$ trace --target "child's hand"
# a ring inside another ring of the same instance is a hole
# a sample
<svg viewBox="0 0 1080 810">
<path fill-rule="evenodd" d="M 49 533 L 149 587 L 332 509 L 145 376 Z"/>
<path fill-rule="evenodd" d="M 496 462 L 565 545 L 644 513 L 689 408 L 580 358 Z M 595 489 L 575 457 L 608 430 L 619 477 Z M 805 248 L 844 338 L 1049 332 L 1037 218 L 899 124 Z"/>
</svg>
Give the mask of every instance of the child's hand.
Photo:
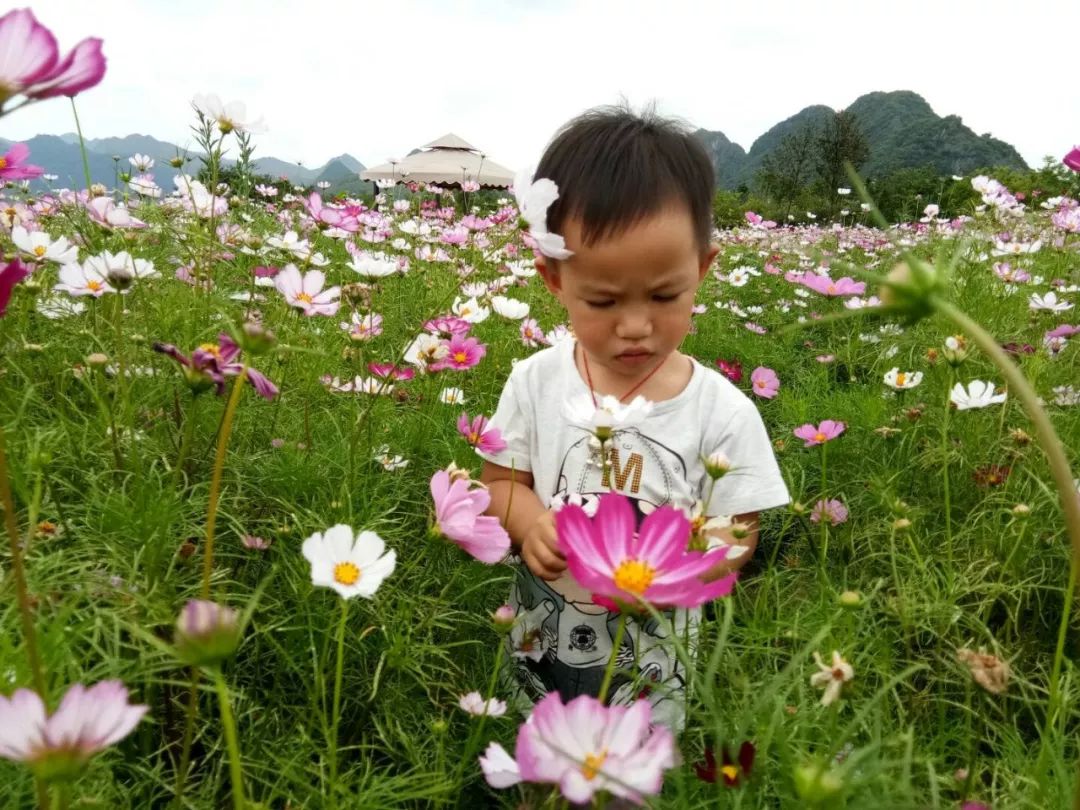
<svg viewBox="0 0 1080 810">
<path fill-rule="evenodd" d="M 558 578 L 567 568 L 565 559 L 558 549 L 557 538 L 553 511 L 544 511 L 526 532 L 522 540 L 521 553 L 524 561 L 532 573 L 545 580 L 550 581 Z"/>
</svg>

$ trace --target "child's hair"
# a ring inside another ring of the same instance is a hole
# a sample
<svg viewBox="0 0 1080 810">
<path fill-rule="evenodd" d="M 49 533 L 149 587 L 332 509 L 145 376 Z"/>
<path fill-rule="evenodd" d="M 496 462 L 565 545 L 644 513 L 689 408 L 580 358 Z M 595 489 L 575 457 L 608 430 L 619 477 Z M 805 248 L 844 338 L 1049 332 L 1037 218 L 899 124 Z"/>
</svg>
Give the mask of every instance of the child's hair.
<svg viewBox="0 0 1080 810">
<path fill-rule="evenodd" d="M 700 248 L 705 251 L 710 241 L 713 227 L 714 168 L 703 146 L 681 122 L 661 117 L 651 108 L 637 114 L 626 105 L 593 108 L 567 123 L 549 144 L 537 168 L 535 178 L 550 178 L 558 185 L 559 197 L 547 210 L 548 231 L 559 234 L 568 218 L 579 219 L 582 227 L 582 239 L 587 246 L 604 237 L 614 235 L 673 204 L 687 207 Z"/>
</svg>

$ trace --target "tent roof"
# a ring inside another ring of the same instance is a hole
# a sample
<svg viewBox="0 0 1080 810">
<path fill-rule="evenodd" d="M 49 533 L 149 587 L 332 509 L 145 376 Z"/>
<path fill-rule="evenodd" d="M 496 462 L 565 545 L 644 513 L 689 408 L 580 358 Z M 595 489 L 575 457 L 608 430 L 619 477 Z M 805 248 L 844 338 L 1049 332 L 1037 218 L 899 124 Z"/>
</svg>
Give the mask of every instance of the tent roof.
<svg viewBox="0 0 1080 810">
<path fill-rule="evenodd" d="M 478 150 L 456 135 L 448 134 L 426 145 L 423 151 L 416 152 L 393 164 L 386 163 L 364 170 L 359 176 L 364 180 L 392 180 L 398 182 L 415 181 L 431 183 L 459 184 L 464 180 L 473 180 L 490 187 L 510 187 L 514 178 L 514 172 L 482 155 Z"/>
<path fill-rule="evenodd" d="M 433 148 L 456 149 L 460 149 L 474 151 L 480 151 L 460 137 L 452 133 L 448 133 L 420 148 L 425 149 Z"/>
</svg>

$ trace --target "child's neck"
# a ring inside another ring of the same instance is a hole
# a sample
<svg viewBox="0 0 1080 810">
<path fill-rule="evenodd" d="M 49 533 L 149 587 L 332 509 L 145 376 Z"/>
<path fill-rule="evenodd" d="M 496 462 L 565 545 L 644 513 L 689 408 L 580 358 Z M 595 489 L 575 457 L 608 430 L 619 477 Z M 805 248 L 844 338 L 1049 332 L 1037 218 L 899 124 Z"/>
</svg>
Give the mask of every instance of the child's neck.
<svg viewBox="0 0 1080 810">
<path fill-rule="evenodd" d="M 693 364 L 687 356 L 676 350 L 634 376 L 615 374 L 596 360 L 587 358 L 583 346 L 575 344 L 574 355 L 576 367 L 585 385 L 589 386 L 591 380 L 592 390 L 599 396 L 612 396 L 628 402 L 639 395 L 655 403 L 674 398 L 685 389 L 693 374 Z"/>
</svg>

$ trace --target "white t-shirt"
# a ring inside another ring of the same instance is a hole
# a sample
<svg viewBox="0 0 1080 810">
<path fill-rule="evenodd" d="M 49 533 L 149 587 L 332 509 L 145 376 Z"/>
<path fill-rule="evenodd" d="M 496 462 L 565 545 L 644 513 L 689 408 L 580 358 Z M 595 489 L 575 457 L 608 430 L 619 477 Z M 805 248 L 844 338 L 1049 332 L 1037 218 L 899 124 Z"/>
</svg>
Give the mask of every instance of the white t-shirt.
<svg viewBox="0 0 1080 810">
<path fill-rule="evenodd" d="M 570 499 L 590 510 L 601 493 L 614 490 L 630 498 L 640 517 L 665 503 L 688 509 L 708 495 L 710 482 L 701 459 L 719 450 L 733 464 L 733 470 L 717 481 L 704 512 L 711 516 L 760 511 L 788 503 L 790 499 L 765 428 L 753 402 L 722 375 L 693 361 L 693 373 L 685 389 L 672 399 L 655 403 L 649 415 L 632 427 L 617 430 L 609 442 L 609 480 L 605 481 L 596 441 L 585 428 L 572 424 L 565 411 L 568 403 L 590 394 L 574 363 L 574 341 L 569 339 L 520 361 L 511 372 L 490 425 L 499 429 L 508 447 L 497 453 L 479 453 L 486 461 L 532 474 L 534 491 L 544 505 L 556 507 Z M 509 639 L 522 706 L 557 688 L 565 701 L 581 693 L 597 695 L 617 624 L 617 616 L 594 604 L 590 595 L 567 574 L 551 584 L 533 576 L 523 564 L 510 600 L 520 617 Z M 617 666 L 638 672 L 638 679 L 614 678 L 611 703 L 624 703 L 646 694 L 656 707 L 656 716 L 676 728 L 681 724 L 682 670 L 655 620 L 630 621 Z M 681 636 L 687 619 L 684 611 L 672 617 Z M 642 679 L 656 686 L 641 690 Z"/>
</svg>

